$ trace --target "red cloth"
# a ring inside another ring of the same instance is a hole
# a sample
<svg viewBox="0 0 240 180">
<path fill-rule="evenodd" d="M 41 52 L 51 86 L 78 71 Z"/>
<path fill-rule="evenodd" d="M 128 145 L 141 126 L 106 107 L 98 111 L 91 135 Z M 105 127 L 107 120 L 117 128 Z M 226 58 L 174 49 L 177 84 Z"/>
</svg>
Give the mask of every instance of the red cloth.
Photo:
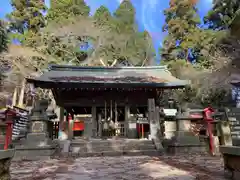
<svg viewBox="0 0 240 180">
<path fill-rule="evenodd" d="M 84 122 L 74 122 L 73 129 L 73 131 L 83 131 L 84 129 Z"/>
</svg>

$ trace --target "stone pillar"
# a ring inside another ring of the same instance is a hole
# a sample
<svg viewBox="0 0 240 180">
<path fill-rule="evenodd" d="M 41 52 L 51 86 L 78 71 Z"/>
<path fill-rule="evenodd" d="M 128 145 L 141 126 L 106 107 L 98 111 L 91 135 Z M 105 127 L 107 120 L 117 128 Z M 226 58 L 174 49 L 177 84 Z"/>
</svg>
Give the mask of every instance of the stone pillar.
<svg viewBox="0 0 240 180">
<path fill-rule="evenodd" d="M 96 107 L 94 104 L 92 107 L 92 137 L 97 137 L 97 124 L 96 111 Z"/>
<path fill-rule="evenodd" d="M 49 137 L 49 132 L 48 132 L 51 128 L 48 127 L 53 126 L 52 122 L 48 119 L 46 112 L 46 110 L 48 106 L 48 101 L 46 100 L 42 100 L 37 102 L 36 106 L 33 108 L 32 113 L 30 117 L 30 128 L 25 141 L 23 141 L 21 145 L 15 145 L 16 151 L 15 155 L 16 159 L 21 158 L 19 159 L 23 158 L 31 160 L 39 159 L 41 157 L 45 157 L 50 158 L 55 148 L 55 146 L 53 146 L 52 141 Z"/>
<path fill-rule="evenodd" d="M 163 140 L 161 129 L 160 124 L 160 108 L 157 106 L 155 109 L 155 114 L 154 112 L 155 117 L 154 117 L 156 121 L 155 127 L 156 129 L 155 134 L 156 132 L 156 139 L 154 141 L 155 145 L 157 150 L 163 150 L 162 140 Z"/>
<path fill-rule="evenodd" d="M 181 119 L 182 120 L 177 120 L 178 131 L 181 132 L 189 132 L 191 127 L 191 120 L 187 120 Z"/>
<path fill-rule="evenodd" d="M 131 137 L 134 130 L 134 127 L 132 127 L 130 131 L 129 126 L 130 112 L 130 107 L 128 103 L 126 103 L 125 106 L 125 117 L 124 122 L 125 120 L 124 125 L 124 136 L 127 137 L 128 137 L 128 132 L 130 137 L 129 138 Z"/>
<path fill-rule="evenodd" d="M 130 114 L 130 106 L 127 104 L 125 107 L 125 119 L 126 132 L 127 132 L 126 136 L 131 139 L 136 139 L 137 137 L 137 119 L 135 117 L 131 117 Z"/>
<path fill-rule="evenodd" d="M 58 117 L 59 121 L 58 139 L 62 139 L 62 135 L 63 133 L 62 128 L 64 120 L 64 108 L 63 107 L 59 107 L 56 109 L 56 113 Z"/>
<path fill-rule="evenodd" d="M 230 125 L 228 121 L 224 121 L 217 123 L 219 124 L 218 126 L 220 134 L 220 144 L 226 146 L 231 146 L 233 145 L 231 133 Z"/>
<path fill-rule="evenodd" d="M 84 138 L 90 139 L 91 138 L 92 138 L 93 133 L 92 118 L 91 116 L 90 118 L 88 118 L 84 119 L 84 136 L 83 134 Z"/>
<path fill-rule="evenodd" d="M 160 111 L 159 107 L 155 107 L 155 99 L 148 99 L 148 115 L 150 126 L 150 137 L 153 141 L 155 145 L 157 150 L 159 150 L 163 151 L 163 149 L 161 137 L 160 120 Z"/>
<path fill-rule="evenodd" d="M 158 131 L 160 128 L 159 119 L 155 119 L 160 117 L 156 115 L 155 103 L 155 99 L 148 99 L 148 118 L 150 125 L 150 135 L 151 139 L 157 139 L 158 137 Z"/>
<path fill-rule="evenodd" d="M 31 122 L 30 123 L 30 130 L 28 134 L 27 135 L 27 142 L 29 146 L 30 144 L 37 147 L 37 146 L 41 146 L 48 145 L 51 141 L 49 138 L 49 133 L 48 131 L 50 126 L 52 125 L 47 116 L 46 111 L 48 104 L 47 100 L 42 100 L 38 102 L 38 104 L 33 108 L 32 113 L 32 114 L 30 117 Z"/>
<path fill-rule="evenodd" d="M 175 119 L 165 119 L 164 124 L 165 129 L 164 136 L 165 139 L 169 140 L 173 139 L 176 135 L 177 128 L 177 124 Z"/>
<path fill-rule="evenodd" d="M 198 136 L 195 136 L 193 132 L 191 132 L 191 120 L 186 118 L 187 119 L 182 118 L 184 119 L 179 118 L 181 119 L 177 119 L 177 126 L 176 137 L 177 143 L 183 146 L 190 146 L 188 147 L 195 146 L 201 146 L 200 141 Z"/>
</svg>

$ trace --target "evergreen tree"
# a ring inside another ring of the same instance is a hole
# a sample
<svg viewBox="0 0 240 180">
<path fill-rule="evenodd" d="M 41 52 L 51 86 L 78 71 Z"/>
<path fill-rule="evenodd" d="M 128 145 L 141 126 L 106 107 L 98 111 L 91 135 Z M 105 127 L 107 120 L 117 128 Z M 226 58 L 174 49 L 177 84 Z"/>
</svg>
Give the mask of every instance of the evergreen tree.
<svg viewBox="0 0 240 180">
<path fill-rule="evenodd" d="M 128 0 L 123 0 L 123 1 L 115 12 L 114 11 L 115 23 L 116 29 L 118 33 L 130 33 L 135 32 L 136 28 L 135 17 L 135 9 L 132 3 Z"/>
<path fill-rule="evenodd" d="M 26 31 L 32 31 L 30 32 L 35 33 L 39 32 L 39 30 L 45 26 L 45 19 L 43 13 L 47 9 L 45 5 L 44 1 L 36 0 L 27 0 L 29 1 L 23 0 L 11 0 L 11 5 L 13 9 L 11 13 L 7 15 L 7 17 L 10 22 L 9 30 L 12 31 L 22 34 Z"/>
<path fill-rule="evenodd" d="M 195 33 L 198 28 L 197 26 L 200 24 L 200 19 L 197 13 L 196 2 L 197 1 L 191 0 L 180 1 L 178 0 L 171 0 L 170 3 L 170 7 L 164 11 L 164 13 L 166 17 L 166 22 L 164 26 L 163 25 L 163 30 L 164 32 L 168 32 L 168 35 L 165 40 L 163 44 L 163 49 L 162 47 L 161 52 L 163 59 L 164 60 L 173 60 L 182 59 L 189 60 L 189 50 L 191 50 L 195 48 L 195 44 L 199 35 Z"/>
<path fill-rule="evenodd" d="M 100 6 L 96 11 L 93 17 L 94 19 L 95 26 L 96 25 L 100 27 L 103 26 L 110 26 L 112 22 L 113 18 L 109 10 L 104 6 Z"/>
<path fill-rule="evenodd" d="M 236 15 L 240 14 L 240 1 L 238 0 L 214 0 L 213 2 L 213 6 L 212 10 L 209 11 L 207 16 L 204 18 L 204 22 L 212 29 L 219 30 L 228 29 Z"/>
<path fill-rule="evenodd" d="M 4 25 L 3 21 L 0 20 L 0 53 L 1 53 L 7 50 L 8 44 L 8 38 L 6 29 Z"/>
<path fill-rule="evenodd" d="M 65 19 L 66 20 L 69 22 L 71 18 L 77 17 L 80 16 L 86 17 L 89 16 L 90 11 L 90 7 L 86 5 L 86 4 L 84 0 L 51 0 L 51 6 L 48 12 L 47 16 L 47 20 L 49 21 L 53 21 L 63 23 Z"/>
</svg>

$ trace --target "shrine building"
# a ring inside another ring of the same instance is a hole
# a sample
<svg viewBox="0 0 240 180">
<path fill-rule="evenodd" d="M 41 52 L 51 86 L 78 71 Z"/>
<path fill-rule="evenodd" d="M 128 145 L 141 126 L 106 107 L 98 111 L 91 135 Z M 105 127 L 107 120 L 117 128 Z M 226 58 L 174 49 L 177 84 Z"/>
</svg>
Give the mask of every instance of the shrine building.
<svg viewBox="0 0 240 180">
<path fill-rule="evenodd" d="M 84 67 L 64 65 L 51 65 L 48 71 L 39 77 L 32 79 L 27 79 L 27 82 L 33 84 L 36 88 L 51 89 L 58 106 L 64 108 L 67 113 L 71 115 L 69 127 L 69 137 L 81 137 L 86 136 L 92 138 L 118 136 L 128 138 L 147 138 L 151 133 L 151 124 L 149 118 L 149 112 L 150 106 L 158 106 L 157 101 L 159 94 L 166 89 L 180 88 L 184 88 L 189 82 L 185 80 L 181 80 L 176 78 L 168 71 L 166 66 L 129 67 Z"/>
</svg>

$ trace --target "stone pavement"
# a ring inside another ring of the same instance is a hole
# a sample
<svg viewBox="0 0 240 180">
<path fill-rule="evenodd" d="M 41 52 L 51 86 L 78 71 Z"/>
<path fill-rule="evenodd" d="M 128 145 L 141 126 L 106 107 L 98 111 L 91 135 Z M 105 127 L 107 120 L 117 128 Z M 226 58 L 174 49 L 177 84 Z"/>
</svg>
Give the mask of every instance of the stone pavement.
<svg viewBox="0 0 240 180">
<path fill-rule="evenodd" d="M 32 161 L 12 162 L 11 171 L 12 180 L 161 180 L 214 180 L 224 180 L 222 162 L 220 158 L 215 158 L 206 156 L 194 155 L 189 155 L 183 156 L 163 156 L 157 157 L 139 156 L 129 157 L 125 156 L 117 157 L 95 157 L 72 159 L 49 160 L 45 161 L 38 161 L 30 162 Z"/>
</svg>

